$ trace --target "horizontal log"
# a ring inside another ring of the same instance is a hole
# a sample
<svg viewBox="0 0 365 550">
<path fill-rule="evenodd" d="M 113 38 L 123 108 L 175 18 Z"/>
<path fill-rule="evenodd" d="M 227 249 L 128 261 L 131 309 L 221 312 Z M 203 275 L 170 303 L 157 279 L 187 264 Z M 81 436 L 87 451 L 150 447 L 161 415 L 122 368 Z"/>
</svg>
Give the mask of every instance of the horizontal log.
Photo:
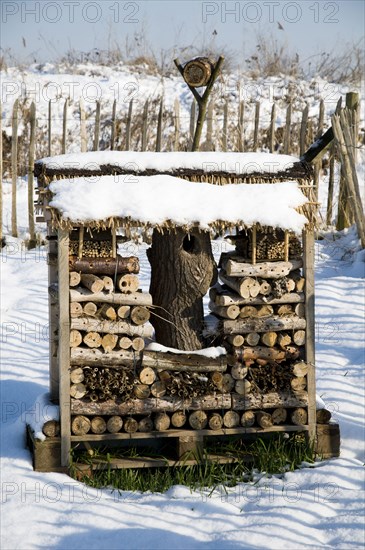
<svg viewBox="0 0 365 550">
<path fill-rule="evenodd" d="M 134 399 L 121 403 L 111 400 L 103 402 L 89 402 L 73 399 L 71 401 L 71 414 L 104 415 L 148 414 L 155 412 L 173 412 L 183 410 L 210 410 L 231 409 L 231 394 L 220 394 L 186 399 L 182 399 L 177 397 L 165 396 L 161 398 Z"/>
<path fill-rule="evenodd" d="M 152 297 L 148 292 L 122 293 L 108 293 L 104 292 L 92 293 L 86 289 L 80 288 L 70 289 L 70 302 L 83 302 L 92 300 L 96 302 L 123 305 L 133 305 L 152 306 Z"/>
<path fill-rule="evenodd" d="M 104 353 L 97 349 L 73 348 L 70 350 L 71 356 L 71 365 L 84 366 L 95 366 L 99 365 L 106 366 L 111 366 L 123 368 L 134 366 L 137 360 L 144 367 L 152 367 L 156 369 L 165 370 L 205 372 L 217 371 L 224 372 L 227 368 L 226 356 L 224 355 L 217 358 L 208 358 L 204 356 L 193 354 L 181 354 L 165 353 L 149 351 L 144 351 L 138 356 L 134 352 L 123 350 L 112 351 L 108 353 Z"/>
<path fill-rule="evenodd" d="M 273 316 L 270 318 L 246 319 L 226 320 L 220 319 L 220 327 L 224 334 L 243 334 L 251 332 L 262 332 L 286 330 L 306 329 L 306 320 L 293 315 L 287 317 Z M 78 319 L 73 320 L 78 322 Z"/>
<path fill-rule="evenodd" d="M 303 263 L 301 259 L 297 260 L 284 261 L 268 262 L 257 263 L 254 265 L 248 262 L 243 258 L 238 256 L 234 257 L 230 257 L 223 253 L 220 264 L 226 272 L 228 276 L 235 277 L 256 277 L 276 279 L 286 276 L 291 272 L 302 267 Z"/>
<path fill-rule="evenodd" d="M 232 408 L 236 410 L 255 409 L 264 409 L 282 407 L 300 407 L 307 406 L 308 402 L 308 396 L 307 392 L 298 392 L 294 394 L 286 392 L 273 392 L 265 394 L 250 394 L 243 396 L 236 394 L 232 394 Z"/>
<path fill-rule="evenodd" d="M 220 306 L 239 305 L 253 305 L 270 304 L 270 305 L 286 303 L 295 303 L 304 302 L 304 293 L 297 293 L 293 292 L 284 294 L 279 298 L 270 298 L 270 296 L 266 296 L 264 297 L 258 296 L 254 298 L 251 297 L 246 299 L 241 297 L 240 295 L 218 284 L 210 289 L 209 293 L 210 299 Z"/>
<path fill-rule="evenodd" d="M 151 338 L 153 334 L 153 329 L 152 325 L 148 324 L 138 326 L 132 324 L 127 321 L 113 321 L 96 319 L 91 317 L 84 317 L 80 318 L 75 318 L 71 319 L 71 329 L 81 330 L 88 332 L 97 332 L 114 334 L 135 335 Z"/>
<path fill-rule="evenodd" d="M 281 392 L 274 392 L 263 395 L 251 393 L 245 396 L 241 396 L 237 394 L 225 394 L 211 395 L 186 399 L 182 399 L 177 397 L 167 396 L 160 398 L 149 398 L 142 400 L 134 399 L 120 403 L 116 401 L 110 400 L 103 402 L 90 402 L 74 399 L 71 400 L 71 413 L 79 415 L 117 415 L 140 414 L 147 414 L 155 412 L 174 412 L 182 410 L 221 410 L 232 409 L 236 410 L 265 409 L 280 407 L 305 407 L 308 403 L 308 397 L 307 392 L 292 394 Z"/>
<path fill-rule="evenodd" d="M 227 358 L 228 364 L 234 366 L 237 362 L 240 363 L 250 360 L 264 359 L 270 361 L 281 362 L 288 359 L 295 359 L 299 357 L 300 353 L 299 349 L 294 346 L 290 346 L 285 350 L 274 348 L 269 348 L 264 346 L 246 347 L 245 346 L 241 348 L 235 348 Z M 74 352 L 71 349 L 71 354 Z"/>
<path fill-rule="evenodd" d="M 100 274 L 113 276 L 116 274 L 127 273 L 131 273 L 135 274 L 139 273 L 139 258 L 134 256 L 128 257 L 117 256 L 116 258 L 95 258 L 85 257 L 79 258 L 71 255 L 69 258 L 69 267 L 70 271 L 74 270 L 86 274 Z"/>
<path fill-rule="evenodd" d="M 214 313 L 219 316 L 223 318 L 230 319 L 235 319 L 239 316 L 240 312 L 240 308 L 239 307 L 235 305 L 225 306 L 219 306 L 214 303 L 215 302 L 210 301 L 209 304 L 209 309 Z"/>
</svg>

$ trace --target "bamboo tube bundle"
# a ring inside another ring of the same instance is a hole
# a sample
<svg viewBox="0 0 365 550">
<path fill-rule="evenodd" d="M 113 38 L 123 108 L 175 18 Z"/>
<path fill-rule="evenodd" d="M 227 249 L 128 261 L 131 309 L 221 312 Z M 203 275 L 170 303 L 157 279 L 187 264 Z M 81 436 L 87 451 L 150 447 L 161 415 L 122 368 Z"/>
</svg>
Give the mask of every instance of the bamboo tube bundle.
<svg viewBox="0 0 365 550">
<path fill-rule="evenodd" d="M 86 367 L 73 369 L 70 374 L 70 394 L 72 398 L 77 399 L 89 398 L 92 401 L 105 401 L 110 399 L 114 400 L 119 399 L 129 399 L 131 396 L 135 387 L 134 382 L 134 375 L 132 371 L 121 369 L 116 369 L 105 367 Z"/>
<path fill-rule="evenodd" d="M 284 230 L 267 227 L 256 230 L 256 259 L 260 261 L 265 260 L 273 261 L 277 260 L 281 260 L 285 258 L 285 234 Z M 252 257 L 253 241 L 253 231 L 250 229 L 241 232 L 239 235 L 227 237 L 234 242 L 237 253 L 245 258 L 249 259 Z M 302 249 L 300 241 L 293 233 L 289 233 L 289 258 L 299 258 L 302 254 Z"/>
<path fill-rule="evenodd" d="M 107 240 L 88 240 L 84 239 L 82 245 L 82 250 L 83 256 L 90 258 L 108 258 L 113 256 L 113 249 L 112 242 Z M 70 240 L 69 247 L 69 251 L 70 255 L 74 256 L 78 256 L 79 252 L 79 240 Z"/>
</svg>

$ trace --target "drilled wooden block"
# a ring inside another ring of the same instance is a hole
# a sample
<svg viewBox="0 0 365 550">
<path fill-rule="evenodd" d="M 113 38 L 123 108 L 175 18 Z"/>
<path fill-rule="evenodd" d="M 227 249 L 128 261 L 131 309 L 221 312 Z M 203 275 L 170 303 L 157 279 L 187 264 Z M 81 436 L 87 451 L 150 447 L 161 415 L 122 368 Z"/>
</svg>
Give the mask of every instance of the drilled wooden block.
<svg viewBox="0 0 365 550">
<path fill-rule="evenodd" d="M 315 450 L 316 454 L 320 457 L 326 459 L 340 456 L 340 432 L 339 425 L 334 423 L 329 424 L 318 424 L 316 429 L 317 433 L 317 440 Z"/>
</svg>

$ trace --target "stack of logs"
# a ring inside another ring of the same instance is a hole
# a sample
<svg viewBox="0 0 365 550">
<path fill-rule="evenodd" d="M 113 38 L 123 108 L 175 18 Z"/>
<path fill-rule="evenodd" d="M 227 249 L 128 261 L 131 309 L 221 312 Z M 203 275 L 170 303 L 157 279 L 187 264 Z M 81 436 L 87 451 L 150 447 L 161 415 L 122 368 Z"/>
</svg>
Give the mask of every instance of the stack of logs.
<svg viewBox="0 0 365 550">
<path fill-rule="evenodd" d="M 152 327 L 147 323 L 150 317 L 149 306 L 153 305 L 150 294 L 139 292 L 139 280 L 136 274 L 139 270 L 139 262 L 137 257 L 131 257 L 125 258 L 118 256 L 114 259 L 95 259 L 88 257 L 78 258 L 72 255 L 70 259 L 70 311 L 71 323 L 70 338 L 71 356 L 77 357 L 81 352 L 85 358 L 87 349 L 101 349 L 106 353 L 118 349 L 141 351 L 145 346 L 144 337 L 152 337 Z"/>
<path fill-rule="evenodd" d="M 290 423 L 298 425 L 307 424 L 307 406 L 296 406 L 296 401 L 308 403 L 307 386 L 307 377 L 309 366 L 304 362 L 305 352 L 306 326 L 304 300 L 304 287 L 305 281 L 301 273 L 302 261 L 300 257 L 301 247 L 297 238 L 291 235 L 288 240 L 289 253 L 287 261 L 282 260 L 285 252 L 284 232 L 264 230 L 256 232 L 255 264 L 250 262 L 253 247 L 252 231 L 231 238 L 237 248 L 233 252 L 221 254 L 219 277 L 222 284 L 217 283 L 210 291 L 210 310 L 218 318 L 217 335 L 227 350 L 230 372 L 234 378 L 239 374 L 239 381 L 235 383 L 234 391 L 243 395 L 250 394 L 264 395 L 270 393 L 280 393 L 287 396 L 291 403 L 288 408 L 279 407 L 271 411 L 267 410 L 256 412 L 256 422 L 263 428 L 267 428 L 275 424 Z"/>
</svg>

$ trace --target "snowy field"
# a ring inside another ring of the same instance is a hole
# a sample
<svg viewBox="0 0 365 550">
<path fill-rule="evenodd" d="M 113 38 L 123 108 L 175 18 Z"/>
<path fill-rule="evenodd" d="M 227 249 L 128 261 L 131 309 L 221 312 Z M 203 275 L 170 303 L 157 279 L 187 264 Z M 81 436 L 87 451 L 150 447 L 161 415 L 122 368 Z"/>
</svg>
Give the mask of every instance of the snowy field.
<svg viewBox="0 0 365 550">
<path fill-rule="evenodd" d="M 61 550 L 86 549 L 205 549 L 314 549 L 321 548 L 341 550 L 363 548 L 364 540 L 364 325 L 364 251 L 359 252 L 359 242 L 353 229 L 339 235 L 328 234 L 316 243 L 316 287 L 317 393 L 325 402 L 341 428 L 341 458 L 316 463 L 286 475 L 268 478 L 261 472 L 254 483 L 241 484 L 225 493 L 221 491 L 192 492 L 183 486 L 175 486 L 164 494 L 134 493 L 92 489 L 62 474 L 33 472 L 30 452 L 25 448 L 25 425 L 32 418 L 39 419 L 44 410 L 41 404 L 48 389 L 47 292 L 47 266 L 44 246 L 28 252 L 20 240 L 7 238 L 8 243 L 1 256 L 1 377 L 2 421 L 1 428 L 1 489 L 2 493 L 1 546 L 2 550 L 52 548 Z M 26 234 L 26 185 L 19 179 L 18 213 L 21 237 Z M 131 244 L 119 252 L 140 253 L 142 265 L 141 275 L 143 289 L 149 289 L 149 271 L 143 247 Z M 5 207 L 5 232 L 9 233 L 10 209 L 10 186 L 6 186 Z M 221 246 L 214 242 L 214 250 L 218 255 Z"/>
</svg>

